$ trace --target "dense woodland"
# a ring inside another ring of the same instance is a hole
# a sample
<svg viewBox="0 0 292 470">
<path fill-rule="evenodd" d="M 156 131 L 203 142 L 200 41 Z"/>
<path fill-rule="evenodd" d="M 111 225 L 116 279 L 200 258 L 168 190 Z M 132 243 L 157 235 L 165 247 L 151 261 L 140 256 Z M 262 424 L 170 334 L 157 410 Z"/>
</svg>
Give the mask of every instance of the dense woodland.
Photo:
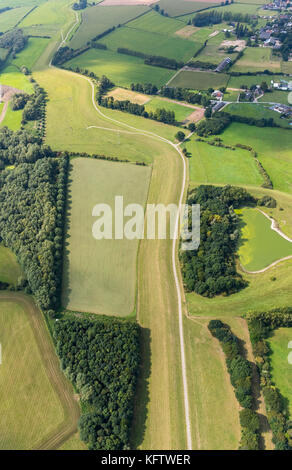
<svg viewBox="0 0 292 470">
<path fill-rule="evenodd" d="M 200 245 L 197 251 L 181 251 L 180 256 L 184 286 L 188 292 L 194 291 L 202 296 L 213 297 L 220 294 L 229 295 L 238 291 L 248 285 L 236 271 L 235 257 L 240 238 L 239 219 L 233 209 L 256 202 L 244 189 L 230 186 L 220 187 L 202 185 L 188 194 L 188 205 L 199 204 L 201 213 L 200 236 Z"/>
<path fill-rule="evenodd" d="M 292 308 L 280 308 L 265 312 L 253 312 L 246 315 L 255 358 L 261 377 L 261 384 L 264 396 L 267 412 L 267 417 L 273 433 L 273 441 L 277 450 L 283 450 L 292 449 L 292 425 L 285 402 L 279 390 L 273 383 L 272 373 L 270 359 L 271 352 L 267 340 L 274 329 L 282 327 L 292 327 Z"/>
<path fill-rule="evenodd" d="M 235 392 L 235 395 L 240 405 L 243 409 L 240 411 L 241 435 L 240 449 L 245 450 L 259 450 L 259 420 L 258 416 L 252 408 L 254 406 L 252 390 L 252 368 L 251 364 L 244 356 L 239 340 L 232 332 L 228 325 L 219 320 L 210 320 L 208 327 L 212 335 L 219 340 L 224 353 L 225 354 L 227 369 L 230 375 L 230 380 Z"/>
<path fill-rule="evenodd" d="M 27 36 L 24 36 L 23 31 L 20 29 L 14 29 L 11 31 L 9 31 L 1 36 L 0 37 L 0 46 L 4 49 L 9 49 L 9 50 L 13 55 L 25 48 L 28 38 Z"/>
<path fill-rule="evenodd" d="M 55 323 L 54 337 L 57 345 L 57 351 L 61 359 L 61 366 L 65 373 L 73 384 L 80 395 L 83 413 L 79 424 L 81 436 L 91 450 L 118 450 L 129 449 L 129 437 L 133 411 L 133 402 L 139 363 L 139 327 L 136 323 L 111 319 L 98 319 L 92 321 L 84 319 L 62 319 Z"/>
<path fill-rule="evenodd" d="M 0 175 L 0 235 L 5 245 L 9 247 L 15 253 L 28 281 L 30 289 L 34 295 L 39 306 L 45 310 L 58 307 L 60 295 L 60 287 L 62 268 L 63 230 L 68 164 L 68 157 L 53 158 L 54 154 L 49 147 L 42 146 L 40 139 L 20 130 L 14 133 L 6 128 L 0 130 L 0 164 L 2 168 Z M 6 165 L 14 165 L 15 168 L 3 170 Z"/>
</svg>

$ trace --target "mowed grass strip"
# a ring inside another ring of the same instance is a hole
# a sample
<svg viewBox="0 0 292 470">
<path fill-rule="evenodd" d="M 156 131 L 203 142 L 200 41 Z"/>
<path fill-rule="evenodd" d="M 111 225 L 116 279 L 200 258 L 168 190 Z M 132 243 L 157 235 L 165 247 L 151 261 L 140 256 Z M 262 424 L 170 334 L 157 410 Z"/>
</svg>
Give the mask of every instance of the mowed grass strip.
<svg viewBox="0 0 292 470">
<path fill-rule="evenodd" d="M 202 46 L 200 43 L 196 43 L 185 39 L 171 37 L 165 34 L 161 34 L 147 31 L 138 30 L 124 26 L 115 30 L 115 31 L 103 38 L 100 42 L 106 45 L 109 50 L 116 51 L 119 47 L 129 49 L 149 55 L 161 56 L 185 62 L 191 59 L 194 55 Z"/>
<path fill-rule="evenodd" d="M 21 126 L 23 110 L 19 110 L 13 111 L 11 107 L 9 102 L 6 112 L 5 116 L 3 120 L 0 124 L 1 128 L 6 126 L 10 129 L 14 131 L 15 131 L 19 130 Z"/>
<path fill-rule="evenodd" d="M 82 20 L 80 25 L 70 42 L 70 47 L 76 49 L 84 45 L 89 41 L 98 35 L 111 28 L 125 23 L 135 18 L 150 10 L 147 6 L 140 5 L 126 6 L 103 6 L 97 5 L 85 9 L 82 13 Z"/>
<path fill-rule="evenodd" d="M 292 364 L 288 362 L 288 354 L 291 354 L 292 328 L 280 328 L 273 331 L 272 335 L 269 340 L 269 344 L 273 354 L 270 355 L 272 371 L 272 377 L 275 385 L 280 391 L 285 401 L 286 408 L 291 420 L 292 412 Z M 288 349 L 289 342 L 290 344 Z"/>
<path fill-rule="evenodd" d="M 190 71 L 182 70 L 173 78 L 168 85 L 171 87 L 178 87 L 191 89 L 196 90 L 207 90 L 210 88 L 215 88 L 226 87 L 229 76 L 223 73 L 219 74 L 210 72 L 204 72 Z"/>
<path fill-rule="evenodd" d="M 282 258 L 292 255 L 292 243 L 280 236 L 278 233 L 271 229 L 271 222 L 258 210 L 251 208 L 244 208 L 239 211 L 241 222 L 241 239 L 238 251 L 240 261 L 244 268 L 250 271 L 258 271 L 265 268 L 274 262 Z"/>
<path fill-rule="evenodd" d="M 29 322 L 28 316 L 29 312 L 25 312 L 23 305 L 17 301 L 5 301 L 0 298 L 0 334 L 2 350 L 2 357 L 0 387 L 1 398 L 0 405 L 0 449 L 5 450 L 22 450 L 34 448 L 44 438 L 61 424 L 64 419 L 64 414 L 61 403 L 48 378 L 42 357 Z"/>
<path fill-rule="evenodd" d="M 245 184 L 258 186 L 262 184 L 263 180 L 258 170 L 254 159 L 249 152 L 239 149 L 231 150 L 220 147 L 212 146 L 203 142 L 197 142 L 193 137 L 192 140 L 184 144 L 191 155 L 189 159 L 190 177 L 191 181 L 202 184 L 208 183 L 213 184 L 232 184 L 240 185 Z"/>
<path fill-rule="evenodd" d="M 134 311 L 135 305 L 136 279 L 136 267 L 138 244 L 138 240 L 116 239 L 96 240 L 93 236 L 92 231 L 93 223 L 98 219 L 92 216 L 92 211 L 96 204 L 109 204 L 114 214 L 115 196 L 124 196 L 124 206 L 131 203 L 144 205 L 146 201 L 150 175 L 150 168 L 127 164 L 80 158 L 72 159 L 70 178 L 68 220 L 68 228 L 64 269 L 64 282 L 62 300 L 63 306 L 71 310 L 122 316 L 128 316 Z"/>
<path fill-rule="evenodd" d="M 16 285 L 18 281 L 23 275 L 22 271 L 17 261 L 16 256 L 12 253 L 10 249 L 0 245 L 0 281 L 8 283 L 14 285 Z"/>
<path fill-rule="evenodd" d="M 190 405 L 190 411 L 192 419 L 193 450 L 234 450 L 238 448 L 240 437 L 239 408 L 230 380 L 229 375 L 226 369 L 225 358 L 220 345 L 210 334 L 207 328 L 209 320 L 196 318 L 184 320 L 184 326 L 186 345 L 186 351 L 188 359 L 188 385 Z"/>
<path fill-rule="evenodd" d="M 81 55 L 69 61 L 65 65 L 68 67 L 76 68 L 77 66 L 83 69 L 86 68 L 91 71 L 95 72 L 97 76 L 106 75 L 117 85 L 126 87 L 130 87 L 131 83 L 153 83 L 159 88 L 163 85 L 173 76 L 175 72 L 168 69 L 150 66 L 144 64 L 144 60 L 140 58 L 114 52 L 107 50 L 90 49 Z"/>
</svg>

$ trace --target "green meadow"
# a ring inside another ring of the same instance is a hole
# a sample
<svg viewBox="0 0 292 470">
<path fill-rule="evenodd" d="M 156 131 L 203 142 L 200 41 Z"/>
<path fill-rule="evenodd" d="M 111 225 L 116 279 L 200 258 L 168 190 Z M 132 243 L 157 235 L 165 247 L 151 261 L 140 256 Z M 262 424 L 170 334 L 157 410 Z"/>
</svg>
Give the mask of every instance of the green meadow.
<svg viewBox="0 0 292 470">
<path fill-rule="evenodd" d="M 150 66 L 144 64 L 144 60 L 140 58 L 114 52 L 96 49 L 91 49 L 64 64 L 68 67 L 76 68 L 77 67 L 95 72 L 97 76 L 107 75 L 116 85 L 127 87 L 130 87 L 131 83 L 152 83 L 159 87 L 165 84 L 171 77 L 174 73 L 174 71 L 168 69 Z"/>
<path fill-rule="evenodd" d="M 9 30 L 15 27 L 17 23 L 21 21 L 24 16 L 31 10 L 32 6 L 33 5 L 29 6 L 23 6 L 6 11 L 0 14 L 0 31 L 4 33 Z M 0 6 L 1 7 L 2 7 L 2 3 L 1 1 Z M 11 2 L 9 6 L 13 6 L 11 4 Z"/>
<path fill-rule="evenodd" d="M 279 103 L 288 105 L 288 98 L 289 92 L 281 91 L 276 91 L 278 90 L 266 93 L 265 94 L 265 95 L 257 101 L 261 102 L 266 102 Z"/>
<path fill-rule="evenodd" d="M 163 34 L 146 31 L 142 31 L 127 27 L 122 27 L 115 30 L 115 31 L 101 39 L 100 42 L 106 45 L 108 49 L 115 51 L 120 47 L 125 48 L 146 54 L 166 57 L 180 61 L 185 62 L 191 59 L 200 48 L 202 44 L 177 37 L 176 38 Z"/>
<path fill-rule="evenodd" d="M 185 121 L 188 116 L 195 110 L 190 107 L 181 105 L 177 103 L 175 103 L 156 97 L 155 97 L 145 104 L 145 107 L 146 111 L 151 112 L 149 111 L 155 112 L 155 110 L 159 108 L 163 108 L 169 111 L 174 111 L 176 119 L 177 122 L 181 122 Z"/>
<path fill-rule="evenodd" d="M 292 328 L 280 328 L 275 330 L 274 330 L 269 340 L 269 343 L 272 353 L 270 357 L 272 370 L 272 375 L 275 386 L 278 387 L 285 401 L 286 408 L 289 414 L 290 420 L 292 415 L 292 364 L 288 362 L 288 353 L 291 357 L 292 347 Z"/>
<path fill-rule="evenodd" d="M 127 27 L 145 31 L 170 35 L 172 35 L 177 31 L 183 28 L 184 24 L 179 20 L 172 18 L 166 17 L 152 10 L 150 12 L 128 23 Z"/>
<path fill-rule="evenodd" d="M 0 74 L 0 83 L 3 85 L 7 85 L 29 93 L 33 93 L 34 89 L 33 90 L 33 85 L 30 81 L 29 77 L 20 72 L 16 67 L 12 65 L 8 65 Z"/>
<path fill-rule="evenodd" d="M 237 76 L 231 76 L 229 81 L 228 83 L 228 87 L 233 88 L 239 88 L 237 89 L 243 88 L 243 86 L 251 87 L 253 85 L 259 85 L 263 82 L 265 82 L 270 86 L 272 79 L 276 82 L 284 78 L 286 78 L 281 75 L 276 75 L 270 76 L 266 74 L 258 74 L 260 75 L 250 76 L 247 75 L 235 77 Z"/>
<path fill-rule="evenodd" d="M 14 131 L 19 130 L 21 126 L 22 116 L 23 110 L 19 110 L 15 111 L 12 110 L 9 104 L 4 118 L 0 125 L 1 128 L 5 126 Z"/>
<path fill-rule="evenodd" d="M 23 274 L 21 269 L 17 261 L 16 256 L 12 253 L 10 249 L 7 248 L 0 244 L 0 281 L 8 283 L 14 285 L 16 285 L 18 281 Z"/>
<path fill-rule="evenodd" d="M 191 156 L 189 159 L 190 180 L 202 184 L 208 183 L 221 184 L 248 185 L 253 185 L 258 186 L 262 184 L 263 180 L 258 170 L 254 159 L 249 152 L 241 149 L 231 150 L 220 147 L 212 146 L 203 142 L 197 142 L 193 136 L 191 141 L 186 143 L 186 147 Z"/>
<path fill-rule="evenodd" d="M 272 52 L 270 48 L 257 47 L 247 47 L 244 51 L 243 56 L 229 69 L 233 72 L 242 72 L 242 73 L 258 71 L 270 70 L 273 72 L 281 72 L 281 63 L 279 59 L 272 56 Z"/>
<path fill-rule="evenodd" d="M 168 86 L 175 87 L 187 88 L 195 90 L 207 90 L 210 88 L 218 88 L 226 86 L 229 76 L 223 73 L 220 74 L 209 72 L 185 71 L 181 71 L 172 79 Z"/>
<path fill-rule="evenodd" d="M 22 66 L 24 66 L 31 70 L 49 43 L 49 39 L 45 38 L 35 38 L 29 37 L 27 45 L 21 52 L 17 54 L 15 58 L 10 61 L 10 64 L 15 66 L 21 69 Z"/>
<path fill-rule="evenodd" d="M 292 194 L 292 131 L 278 128 L 262 128 L 236 123 L 232 123 L 224 132 L 221 137 L 226 144 L 236 145 L 237 143 L 250 145 L 257 153 L 260 161 L 269 175 L 274 185 L 274 189 Z"/>
<path fill-rule="evenodd" d="M 97 5 L 85 9 L 82 13 L 82 20 L 80 25 L 75 34 L 70 42 L 70 47 L 76 49 L 84 45 L 93 38 L 111 28 L 128 22 L 150 10 L 148 7 L 140 5 L 128 6 L 101 6 Z"/>
<path fill-rule="evenodd" d="M 245 208 L 238 211 L 240 217 L 241 229 L 241 239 L 238 251 L 239 258 L 242 265 L 247 271 L 259 271 L 269 266 L 274 262 L 282 258 L 292 255 L 292 243 L 282 237 L 275 231 L 271 229 L 271 223 L 260 211 L 253 208 Z"/>
<path fill-rule="evenodd" d="M 217 5 L 216 1 L 211 2 L 207 1 L 185 0 L 160 0 L 159 3 L 160 8 L 165 10 L 169 16 L 173 17 L 177 17 L 183 15 L 187 15 L 191 13 Z"/>
<path fill-rule="evenodd" d="M 68 215 L 68 230 L 67 234 L 62 301 L 63 306 L 70 310 L 121 316 L 128 316 L 134 311 L 136 290 L 136 271 L 138 240 L 117 239 L 104 239 L 98 240 L 93 237 L 92 228 L 98 218 L 93 216 L 93 209 L 98 203 L 109 204 L 115 216 L 114 204 L 116 195 L 124 197 L 124 207 L 132 203 L 144 205 L 146 201 L 150 175 L 150 168 L 123 163 L 119 163 L 90 159 L 76 158 L 71 161 L 70 185 L 69 190 L 70 199 Z"/>
<path fill-rule="evenodd" d="M 224 110 L 225 111 L 235 115 L 248 117 L 253 118 L 258 120 L 265 118 L 273 118 L 276 124 L 283 128 L 291 129 L 288 119 L 281 119 L 279 113 L 269 108 L 272 106 L 268 104 L 255 103 L 251 103 L 245 102 L 247 103 L 232 103 L 227 106 Z"/>
</svg>

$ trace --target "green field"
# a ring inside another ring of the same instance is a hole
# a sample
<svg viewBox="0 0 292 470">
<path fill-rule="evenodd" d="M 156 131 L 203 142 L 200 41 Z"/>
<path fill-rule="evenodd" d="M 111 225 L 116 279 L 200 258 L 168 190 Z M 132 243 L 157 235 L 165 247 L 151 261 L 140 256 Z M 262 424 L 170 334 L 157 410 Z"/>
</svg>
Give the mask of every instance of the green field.
<svg viewBox="0 0 292 470">
<path fill-rule="evenodd" d="M 195 60 L 197 60 L 203 62 L 211 63 L 217 65 L 219 65 L 220 62 L 231 55 L 223 51 L 219 50 L 219 46 L 224 38 L 220 37 L 219 44 L 210 44 L 208 43 L 206 47 L 202 50 Z M 232 57 L 233 61 L 236 56 L 236 54 L 233 54 Z"/>
<path fill-rule="evenodd" d="M 24 28 L 33 26 L 38 25 L 52 25 L 56 28 L 61 27 L 67 20 L 71 15 L 70 11 L 68 7 L 68 0 L 49 0 L 40 5 L 20 23 L 19 27 Z"/>
<path fill-rule="evenodd" d="M 33 84 L 30 82 L 29 77 L 20 72 L 15 66 L 11 65 L 10 65 L 6 67 L 5 67 L 3 71 L 0 73 L 0 80 L 2 85 L 8 85 L 10 86 L 26 92 L 29 93 L 33 93 L 34 89 L 33 88 Z"/>
<path fill-rule="evenodd" d="M 178 0 L 160 0 L 159 3 L 160 8 L 165 10 L 168 14 L 168 15 L 173 17 L 190 14 L 191 13 L 217 5 L 220 2 L 215 1 L 211 2 L 207 1 Z"/>
<path fill-rule="evenodd" d="M 106 75 L 117 85 L 126 87 L 130 87 L 131 83 L 152 83 L 159 87 L 165 84 L 171 77 L 174 73 L 174 71 L 168 69 L 150 66 L 144 64 L 144 60 L 140 58 L 114 52 L 95 49 L 91 49 L 81 55 L 67 62 L 65 65 L 72 68 L 79 67 L 83 69 L 86 68 L 91 71 L 95 72 L 97 76 Z"/>
<path fill-rule="evenodd" d="M 122 316 L 127 316 L 132 313 L 135 307 L 136 277 L 136 268 L 138 241 L 125 239 L 119 240 L 96 240 L 92 234 L 92 227 L 97 218 L 92 217 L 92 210 L 97 203 L 109 204 L 114 212 L 114 204 L 115 196 L 124 196 L 124 207 L 128 204 L 133 203 L 145 205 L 150 175 L 150 168 L 120 163 L 116 163 L 78 158 L 73 160 L 70 178 L 72 182 L 69 189 L 72 199 L 69 209 L 68 222 L 68 237 L 64 270 L 64 285 L 62 299 L 63 306 L 71 310 Z"/>
<path fill-rule="evenodd" d="M 156 97 L 150 100 L 145 106 L 146 111 L 150 112 L 151 111 L 155 112 L 154 111 L 159 108 L 163 108 L 169 111 L 174 111 L 175 113 L 176 120 L 177 122 L 181 122 L 185 121 L 188 116 L 195 110 L 190 107 L 181 105 L 177 103 L 167 101 L 167 100 Z"/>
<path fill-rule="evenodd" d="M 115 26 L 121 25 L 141 15 L 149 10 L 149 7 L 137 5 L 131 6 L 101 6 L 97 5 L 86 9 L 82 13 L 82 20 L 80 25 L 75 34 L 70 42 L 70 46 L 74 49 L 78 48 L 84 45 L 93 38 L 107 30 Z"/>
<path fill-rule="evenodd" d="M 229 69 L 233 72 L 239 72 L 243 73 L 250 72 L 269 70 L 273 72 L 281 72 L 281 63 L 279 58 L 272 57 L 272 53 L 271 49 L 267 48 L 257 47 L 247 47 L 244 51 L 243 56 Z"/>
<path fill-rule="evenodd" d="M 29 38 L 27 45 L 21 52 L 17 54 L 16 58 L 12 59 L 9 63 L 21 69 L 22 66 L 24 66 L 31 70 L 36 62 L 39 58 L 49 43 L 49 39 L 43 38 Z"/>
<path fill-rule="evenodd" d="M 19 130 L 21 126 L 22 116 L 23 110 L 19 110 L 15 111 L 12 110 L 9 104 L 4 118 L 0 125 L 1 128 L 5 126 L 14 131 Z"/>
<path fill-rule="evenodd" d="M 178 87 L 187 88 L 195 90 L 206 90 L 210 88 L 218 88 L 226 86 L 228 79 L 228 75 L 222 73 L 220 74 L 209 72 L 180 71 L 173 79 L 169 84 L 169 86 L 174 87 Z"/>
<path fill-rule="evenodd" d="M 10 10 L 4 12 L 0 14 L 0 31 L 4 33 L 9 30 L 16 26 L 17 23 L 21 21 L 24 16 L 31 10 L 32 6 L 21 6 L 23 7 L 14 8 Z M 0 3 L 0 7 L 2 7 L 2 3 Z M 9 7 L 10 5 L 11 7 L 11 1 L 10 3 Z"/>
<path fill-rule="evenodd" d="M 249 76 L 247 75 L 235 77 L 231 76 L 230 79 L 228 83 L 228 87 L 233 88 L 243 88 L 243 86 L 247 86 L 249 88 L 253 85 L 260 85 L 262 82 L 266 82 L 270 87 L 272 79 L 276 82 L 286 77 L 284 77 L 280 75 L 276 75 L 270 76 L 266 74 L 258 74 L 260 75 L 253 76 Z"/>
<path fill-rule="evenodd" d="M 290 121 L 287 119 L 281 119 L 279 113 L 269 108 L 272 106 L 268 104 L 261 104 L 251 103 L 245 102 L 247 103 L 232 103 L 228 105 L 224 109 L 224 111 L 234 115 L 250 117 L 258 120 L 265 118 L 273 118 L 276 124 L 283 128 L 291 129 L 291 126 L 289 124 Z"/>
<path fill-rule="evenodd" d="M 122 27 L 105 37 L 99 41 L 106 45 L 108 49 L 115 51 L 120 47 L 137 51 L 146 54 L 166 57 L 180 61 L 186 62 L 193 57 L 196 52 L 200 49 L 201 44 L 183 39 L 170 37 L 168 35 L 145 31 L 142 31 L 126 27 Z"/>
<path fill-rule="evenodd" d="M 184 24 L 180 21 L 173 18 L 168 18 L 152 10 L 150 12 L 134 20 L 127 24 L 128 27 L 145 31 L 164 34 L 173 35 L 177 31 L 183 28 Z"/>
<path fill-rule="evenodd" d="M 238 97 L 239 95 L 239 91 L 233 91 L 227 90 L 224 94 L 223 100 L 226 101 L 233 102 L 237 102 Z"/>
<path fill-rule="evenodd" d="M 1 395 L 0 411 L 0 449 L 29 449 L 37 447 L 40 442 L 60 425 L 64 419 L 64 412 L 60 401 L 48 377 L 39 346 L 30 323 L 30 312 L 22 302 L 4 300 L 0 296 L 0 333 L 2 349 L 1 379 L 0 384 Z"/>
<path fill-rule="evenodd" d="M 265 94 L 265 95 L 257 101 L 262 102 L 268 102 L 279 103 L 288 105 L 288 98 L 289 92 L 281 91 L 277 91 L 277 90 Z"/>
<path fill-rule="evenodd" d="M 225 143 L 234 145 L 238 143 L 247 144 L 254 148 L 258 154 L 258 158 L 263 165 L 272 180 L 275 189 L 292 194 L 292 132 L 286 129 L 274 128 L 260 128 L 237 123 L 232 123 L 224 132 L 221 136 Z"/>
<path fill-rule="evenodd" d="M 237 149 L 234 151 L 209 145 L 205 143 L 196 141 L 193 137 L 185 146 L 192 156 L 189 158 L 190 180 L 202 184 L 206 183 L 243 185 L 247 184 L 252 185 L 261 185 L 263 181 L 261 176 L 258 171 L 254 158 L 246 150 Z"/>
<path fill-rule="evenodd" d="M 22 277 L 23 274 L 15 256 L 9 249 L 5 247 L 0 245 L 0 281 L 8 283 L 16 286 L 18 280 Z"/>
<path fill-rule="evenodd" d="M 292 415 L 292 365 L 288 361 L 288 354 L 291 353 L 291 345 L 288 350 L 288 343 L 291 343 L 292 339 L 292 328 L 280 328 L 273 331 L 272 335 L 269 340 L 269 344 L 272 351 L 271 358 L 272 375 L 275 385 L 279 388 L 280 392 L 284 398 L 287 411 L 288 411 L 290 419 Z"/>
<path fill-rule="evenodd" d="M 257 210 L 252 208 L 245 208 L 239 211 L 241 222 L 241 240 L 238 252 L 240 261 L 244 268 L 249 271 L 259 271 L 269 266 L 274 262 L 285 257 L 292 255 L 292 243 L 280 236 L 278 233 L 271 229 L 271 222 L 261 213 Z"/>
</svg>

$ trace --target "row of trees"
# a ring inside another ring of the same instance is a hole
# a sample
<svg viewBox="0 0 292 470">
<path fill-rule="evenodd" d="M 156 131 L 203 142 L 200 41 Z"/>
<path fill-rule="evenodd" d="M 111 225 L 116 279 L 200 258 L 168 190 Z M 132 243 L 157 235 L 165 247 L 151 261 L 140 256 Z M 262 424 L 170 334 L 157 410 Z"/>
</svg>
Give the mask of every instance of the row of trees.
<svg viewBox="0 0 292 470">
<path fill-rule="evenodd" d="M 181 68 L 185 65 L 184 64 L 183 62 L 179 62 L 174 59 L 167 58 L 167 57 L 151 55 L 141 52 L 133 50 L 126 48 L 118 48 L 117 51 L 119 53 L 133 56 L 145 59 L 144 62 L 145 64 L 165 68 L 172 69 L 176 70 Z"/>
<path fill-rule="evenodd" d="M 225 356 L 227 368 L 230 375 L 230 379 L 231 383 L 234 388 L 235 394 L 240 406 L 243 408 L 240 412 L 240 421 L 242 429 L 241 436 L 240 449 L 245 450 L 259 450 L 259 418 L 255 411 L 252 410 L 253 405 L 252 380 L 252 368 L 251 364 L 243 355 L 238 338 L 232 332 L 228 325 L 219 320 L 211 320 L 208 325 L 209 330 L 213 336 L 219 340 Z"/>
<path fill-rule="evenodd" d="M 183 280 L 187 292 L 194 291 L 202 296 L 213 297 L 220 294 L 229 295 L 247 286 L 246 281 L 237 273 L 235 261 L 238 242 L 240 238 L 239 219 L 233 209 L 255 202 L 254 198 L 244 189 L 230 186 L 218 187 L 202 185 L 190 192 L 188 198 L 188 205 L 199 204 L 201 213 L 200 228 L 200 244 L 198 250 L 180 251 L 180 256 Z M 191 226 L 191 219 L 188 224 Z"/>
<path fill-rule="evenodd" d="M 132 91 L 136 91 L 142 93 L 153 95 L 157 94 L 158 90 L 157 86 L 151 83 L 145 83 L 147 84 L 139 83 L 132 83 L 130 87 Z"/>
<path fill-rule="evenodd" d="M 147 112 L 144 105 L 140 105 L 127 100 L 120 101 L 115 99 L 112 96 L 104 97 L 100 95 L 98 97 L 98 104 L 104 107 L 108 108 L 122 111 L 141 116 L 161 122 L 169 124 L 175 124 L 176 122 L 175 115 L 174 111 L 170 111 L 163 108 L 159 108 L 154 111 Z"/>
<path fill-rule="evenodd" d="M 221 23 L 224 22 L 228 22 L 251 23 L 252 19 L 251 15 L 247 14 L 237 13 L 233 13 L 229 11 L 223 12 L 218 11 L 214 10 L 198 13 L 197 13 L 192 20 L 193 25 L 197 27 L 203 27 Z"/>
<path fill-rule="evenodd" d="M 165 86 L 161 88 L 160 93 L 163 96 L 172 99 L 180 101 L 185 101 L 191 104 L 198 104 L 203 106 L 204 107 L 208 106 L 210 102 L 210 100 L 207 96 L 203 94 L 190 91 L 188 89 L 182 88 L 173 88 Z"/>
<path fill-rule="evenodd" d="M 267 417 L 273 433 L 273 441 L 277 450 L 285 450 L 292 449 L 292 422 L 288 420 L 288 411 L 285 405 L 285 402 L 279 390 L 274 384 L 272 374 L 270 358 L 271 354 L 269 344 L 267 340 L 274 329 L 282 327 L 292 327 L 292 308 L 279 308 L 264 312 L 254 312 L 246 315 L 247 320 L 256 363 L 261 377 L 261 384 L 263 391 L 267 412 Z"/>
<path fill-rule="evenodd" d="M 111 319 L 97 319 L 93 321 L 85 319 L 70 318 L 60 320 L 54 324 L 54 338 L 56 342 L 57 352 L 60 356 L 62 369 L 73 384 L 80 396 L 83 412 L 79 423 L 81 439 L 87 444 L 90 450 L 124 450 L 129 449 L 130 428 L 133 414 L 133 403 L 140 358 L 139 349 L 139 327 L 136 323 Z"/>
<path fill-rule="evenodd" d="M 205 116 L 207 119 L 200 122 L 197 126 L 196 133 L 201 137 L 206 137 L 212 135 L 217 135 L 222 133 L 229 125 L 233 121 L 230 115 L 226 113 L 220 112 L 216 112 L 212 114 L 211 108 L 207 108 L 205 112 Z"/>
</svg>

